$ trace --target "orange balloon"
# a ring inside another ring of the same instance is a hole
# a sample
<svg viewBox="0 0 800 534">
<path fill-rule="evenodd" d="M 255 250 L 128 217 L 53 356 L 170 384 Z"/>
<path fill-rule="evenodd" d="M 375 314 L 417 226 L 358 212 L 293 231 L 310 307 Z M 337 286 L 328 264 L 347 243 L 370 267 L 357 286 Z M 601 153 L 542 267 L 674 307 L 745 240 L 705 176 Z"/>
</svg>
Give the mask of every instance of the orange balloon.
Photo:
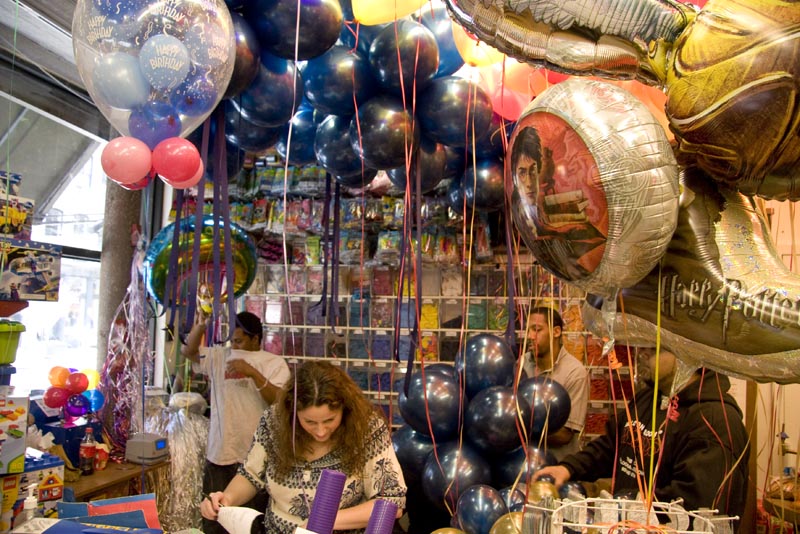
<svg viewBox="0 0 800 534">
<path fill-rule="evenodd" d="M 453 36 L 456 47 L 465 63 L 472 66 L 485 66 L 501 62 L 506 55 L 491 46 L 478 40 L 466 32 L 464 28 L 455 22 L 452 22 L 452 28 Z"/>
<path fill-rule="evenodd" d="M 48 378 L 52 386 L 61 387 L 65 387 L 67 379 L 71 373 L 69 369 L 61 366 L 53 366 L 49 372 Z"/>
</svg>

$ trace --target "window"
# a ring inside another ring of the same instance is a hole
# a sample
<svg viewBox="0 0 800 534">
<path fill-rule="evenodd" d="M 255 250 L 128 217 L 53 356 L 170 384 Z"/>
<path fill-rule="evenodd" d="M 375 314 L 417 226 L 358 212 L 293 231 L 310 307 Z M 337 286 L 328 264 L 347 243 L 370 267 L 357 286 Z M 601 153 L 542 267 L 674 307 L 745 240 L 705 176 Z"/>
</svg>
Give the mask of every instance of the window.
<svg viewBox="0 0 800 534">
<path fill-rule="evenodd" d="M 100 264 L 93 256 L 92 251 L 100 251 L 102 243 L 103 214 L 105 199 L 106 177 L 100 165 L 100 153 L 104 145 L 98 144 L 94 153 L 69 181 L 39 224 L 33 224 L 32 240 L 69 247 L 69 256 L 62 257 L 58 302 L 44 302 L 30 301 L 28 307 L 10 318 L 21 322 L 27 330 L 20 335 L 20 344 L 14 366 L 16 371 L 11 377 L 11 384 L 21 393 L 47 389 L 50 385 L 48 378 L 49 369 L 57 365 L 78 370 L 97 369 L 97 334 Z"/>
</svg>

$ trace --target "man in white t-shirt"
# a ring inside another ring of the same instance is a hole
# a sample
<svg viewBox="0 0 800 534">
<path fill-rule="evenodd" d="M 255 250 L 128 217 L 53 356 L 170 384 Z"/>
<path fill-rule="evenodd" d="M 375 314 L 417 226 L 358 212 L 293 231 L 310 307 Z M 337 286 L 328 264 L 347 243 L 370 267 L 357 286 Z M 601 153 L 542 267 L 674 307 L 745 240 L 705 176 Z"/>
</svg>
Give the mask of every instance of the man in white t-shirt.
<svg viewBox="0 0 800 534">
<path fill-rule="evenodd" d="M 559 312 L 547 307 L 536 307 L 528 314 L 527 335 L 530 351 L 524 355 L 523 368 L 527 376 L 547 376 L 564 387 L 570 398 L 570 413 L 566 423 L 562 428 L 546 435 L 546 449 L 560 461 L 564 456 L 580 450 L 579 438 L 584 426 L 588 408 L 589 388 L 588 372 L 581 361 L 567 351 L 561 341 L 563 322 Z"/>
<path fill-rule="evenodd" d="M 200 347 L 207 325 L 202 323 L 194 326 L 187 338 L 181 354 L 193 362 L 193 370 L 209 376 L 211 413 L 207 447 L 207 458 L 203 479 L 203 490 L 206 494 L 224 489 L 236 473 L 240 462 L 246 457 L 252 443 L 255 430 L 264 410 L 277 399 L 278 394 L 290 377 L 290 371 L 283 358 L 262 350 L 263 325 L 257 316 L 249 312 L 242 312 L 236 315 L 236 324 L 230 346 Z M 203 530 L 205 534 L 222 534 L 226 531 L 215 521 L 203 520 Z M 263 511 L 267 501 L 256 498 L 247 505 Z"/>
</svg>

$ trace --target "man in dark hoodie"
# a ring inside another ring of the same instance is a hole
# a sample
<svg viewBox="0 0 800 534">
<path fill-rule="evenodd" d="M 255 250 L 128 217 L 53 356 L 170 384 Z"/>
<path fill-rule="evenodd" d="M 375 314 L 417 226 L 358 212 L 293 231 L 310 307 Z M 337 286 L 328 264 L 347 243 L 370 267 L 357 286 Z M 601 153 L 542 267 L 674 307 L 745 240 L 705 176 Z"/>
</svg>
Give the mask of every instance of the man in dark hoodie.
<svg viewBox="0 0 800 534">
<path fill-rule="evenodd" d="M 649 487 L 651 465 L 650 458 L 654 453 L 654 501 L 669 502 L 681 498 L 685 509 L 691 511 L 703 508 L 718 510 L 721 515 L 742 516 L 746 499 L 749 444 L 740 409 L 729 392 L 730 382 L 726 376 L 704 369 L 688 373 L 671 352 L 649 348 L 639 348 L 637 356 L 637 376 L 644 384 L 635 394 L 629 405 L 608 421 L 604 434 L 587 444 L 582 451 L 565 457 L 558 465 L 545 467 L 536 472 L 534 480 L 549 474 L 558 488 L 570 479 L 588 481 L 612 477 L 613 493 L 627 493 Z M 657 436 L 652 440 L 654 428 Z M 654 424 L 654 402 L 656 407 Z"/>
</svg>

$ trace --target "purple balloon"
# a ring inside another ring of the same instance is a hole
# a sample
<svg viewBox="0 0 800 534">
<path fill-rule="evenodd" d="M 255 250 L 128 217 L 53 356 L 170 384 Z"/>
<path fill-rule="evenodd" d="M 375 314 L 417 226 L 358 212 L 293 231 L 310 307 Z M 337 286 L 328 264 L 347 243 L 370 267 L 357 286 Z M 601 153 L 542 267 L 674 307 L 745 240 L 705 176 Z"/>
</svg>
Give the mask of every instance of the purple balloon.
<svg viewBox="0 0 800 534">
<path fill-rule="evenodd" d="M 81 394 L 74 394 L 69 397 L 65 406 L 64 407 L 65 413 L 73 417 L 81 417 L 89 412 L 90 404 L 89 400 Z"/>
<path fill-rule="evenodd" d="M 173 106 L 164 102 L 150 101 L 133 111 L 129 117 L 128 124 L 130 135 L 142 141 L 152 150 L 162 141 L 169 138 L 180 136 L 182 125 L 177 109 Z"/>
</svg>

